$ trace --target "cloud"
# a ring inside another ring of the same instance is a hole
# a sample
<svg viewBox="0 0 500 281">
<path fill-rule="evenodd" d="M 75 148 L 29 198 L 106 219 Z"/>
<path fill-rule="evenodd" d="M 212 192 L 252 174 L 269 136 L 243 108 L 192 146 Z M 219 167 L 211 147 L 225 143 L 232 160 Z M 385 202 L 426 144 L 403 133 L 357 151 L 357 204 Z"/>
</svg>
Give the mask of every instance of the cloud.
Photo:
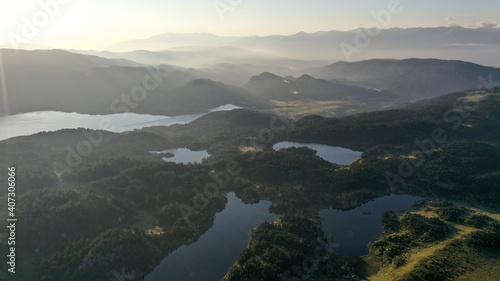
<svg viewBox="0 0 500 281">
<path fill-rule="evenodd" d="M 483 28 L 500 28 L 500 23 L 496 22 L 478 22 L 477 25 L 478 27 Z"/>
<path fill-rule="evenodd" d="M 453 22 L 456 20 L 454 18 L 450 17 L 446 17 L 444 20 L 447 22 Z"/>
</svg>

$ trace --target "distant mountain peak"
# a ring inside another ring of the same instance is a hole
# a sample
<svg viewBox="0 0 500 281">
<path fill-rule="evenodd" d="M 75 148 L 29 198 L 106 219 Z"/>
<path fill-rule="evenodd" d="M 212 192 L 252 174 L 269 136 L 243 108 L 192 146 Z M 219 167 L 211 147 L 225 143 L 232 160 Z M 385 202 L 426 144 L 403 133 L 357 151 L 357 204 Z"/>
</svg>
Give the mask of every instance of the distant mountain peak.
<svg viewBox="0 0 500 281">
<path fill-rule="evenodd" d="M 268 72 L 264 72 L 262 73 L 257 76 L 256 77 L 260 79 L 279 79 L 283 80 L 283 78 L 275 74 Z"/>
<path fill-rule="evenodd" d="M 298 81 L 308 81 L 317 80 L 317 79 L 307 74 L 304 74 L 297 78 Z"/>
<path fill-rule="evenodd" d="M 386 59 L 375 59 L 353 62 L 337 62 L 323 68 L 317 72 L 313 73 L 316 77 L 343 79 L 371 84 L 373 88 L 387 90 L 408 98 L 429 98 L 453 92 L 464 91 L 469 89 L 476 88 L 482 83 L 481 76 L 485 81 L 489 76 L 496 82 L 500 77 L 500 68 L 488 67 L 473 63 L 459 60 L 447 60 L 432 58 L 426 59 L 414 58 L 402 59 L 404 60 Z"/>
<path fill-rule="evenodd" d="M 447 60 L 435 58 L 415 58 L 397 59 L 385 58 L 383 59 L 371 59 L 359 61 L 352 62 L 340 61 L 332 63 L 330 66 L 350 65 L 354 65 L 358 64 L 359 65 L 364 64 L 364 65 L 376 63 L 380 63 L 397 65 L 410 64 L 456 64 L 471 65 L 482 66 L 475 63 L 459 60 Z"/>
<path fill-rule="evenodd" d="M 292 35 L 293 36 L 309 36 L 310 34 L 303 31 L 301 31 L 297 33 Z"/>
<path fill-rule="evenodd" d="M 209 79 L 203 78 L 197 78 L 199 79 L 194 79 L 190 81 L 185 85 L 188 86 L 207 87 L 221 87 L 225 86 L 223 83 L 214 81 Z"/>
</svg>

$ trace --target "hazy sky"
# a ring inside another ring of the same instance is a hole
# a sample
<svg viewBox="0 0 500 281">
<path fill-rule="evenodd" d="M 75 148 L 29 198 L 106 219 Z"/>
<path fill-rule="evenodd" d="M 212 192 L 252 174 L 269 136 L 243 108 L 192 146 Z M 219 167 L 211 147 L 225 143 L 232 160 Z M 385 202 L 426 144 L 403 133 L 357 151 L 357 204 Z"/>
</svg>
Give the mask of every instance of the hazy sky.
<svg viewBox="0 0 500 281">
<path fill-rule="evenodd" d="M 30 44 L 51 46 L 59 48 L 102 49 L 119 42 L 134 39 L 141 39 L 165 32 L 209 32 L 219 35 L 252 35 L 291 34 L 301 31 L 311 32 L 326 30 L 348 30 L 364 26 L 373 19 L 371 12 L 385 9 L 388 3 L 395 0 L 30 0 L 12 1 L 2 0 L 0 4 L 0 43 L 26 41 Z M 466 27 L 476 26 L 480 23 L 496 25 L 500 22 L 500 0 L 400 0 L 404 12 L 393 16 L 389 27 L 445 26 L 454 24 Z M 52 3 L 45 9 L 42 3 Z M 216 5 L 222 9 L 217 12 Z"/>
</svg>

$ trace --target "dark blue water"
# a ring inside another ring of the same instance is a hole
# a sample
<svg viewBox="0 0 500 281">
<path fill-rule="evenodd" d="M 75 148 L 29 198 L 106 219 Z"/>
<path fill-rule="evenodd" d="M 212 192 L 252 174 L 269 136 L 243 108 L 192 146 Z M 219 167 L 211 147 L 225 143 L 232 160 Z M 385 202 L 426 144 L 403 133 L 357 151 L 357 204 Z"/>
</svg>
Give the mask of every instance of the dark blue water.
<svg viewBox="0 0 500 281">
<path fill-rule="evenodd" d="M 171 149 L 163 151 L 152 151 L 149 153 L 156 154 L 160 154 L 170 153 L 174 155 L 173 157 L 167 157 L 161 158 L 166 162 L 170 162 L 186 164 L 191 163 L 201 163 L 203 159 L 210 157 L 210 154 L 206 150 L 198 151 L 193 151 L 189 149 L 185 148 L 179 148 L 177 149 Z"/>
<path fill-rule="evenodd" d="M 284 148 L 297 147 L 307 147 L 317 151 L 317 156 L 323 159 L 332 163 L 344 165 L 350 164 L 352 162 L 359 156 L 361 155 L 361 152 L 354 151 L 346 148 L 330 146 L 326 145 L 318 144 L 307 143 L 287 142 L 278 142 L 273 147 L 274 150 L 279 150 Z"/>
<path fill-rule="evenodd" d="M 368 254 L 368 250 L 367 245 L 382 235 L 383 231 L 381 222 L 383 213 L 390 211 L 401 211 L 406 210 L 412 206 L 415 202 L 422 200 L 422 198 L 408 195 L 391 195 L 377 199 L 352 210 L 345 211 L 339 210 L 322 210 L 319 214 L 322 219 L 323 231 L 328 235 L 332 237 L 335 247 L 334 252 L 339 255 L 356 256 L 360 256 Z"/>
<path fill-rule="evenodd" d="M 146 276 L 145 281 L 176 281 L 195 280 L 199 281 L 216 280 L 221 280 L 237 259 L 239 255 L 246 247 L 248 243 L 251 230 L 266 221 L 271 222 L 278 218 L 279 216 L 269 213 L 268 209 L 271 203 L 267 201 L 262 201 L 257 204 L 245 204 L 232 193 L 228 193 L 228 203 L 225 209 L 216 215 L 214 226 L 194 243 L 180 248 L 165 257 L 153 272 Z"/>
</svg>

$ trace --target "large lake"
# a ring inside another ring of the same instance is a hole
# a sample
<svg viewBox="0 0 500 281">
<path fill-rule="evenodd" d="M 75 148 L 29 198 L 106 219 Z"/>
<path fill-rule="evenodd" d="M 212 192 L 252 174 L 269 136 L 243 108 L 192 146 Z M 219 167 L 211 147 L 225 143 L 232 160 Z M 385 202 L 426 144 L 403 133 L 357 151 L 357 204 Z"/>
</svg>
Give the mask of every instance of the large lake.
<svg viewBox="0 0 500 281">
<path fill-rule="evenodd" d="M 24 136 L 46 131 L 55 131 L 63 129 L 73 129 L 77 128 L 96 129 L 94 130 L 103 129 L 118 133 L 153 126 L 167 126 L 175 124 L 185 124 L 193 121 L 203 116 L 209 112 L 189 115 L 171 116 L 149 115 L 145 114 L 125 113 L 106 115 L 93 115 L 52 111 L 42 111 L 40 112 L 33 112 L 0 117 L 0 141 L 17 136 Z M 208 112 L 233 110 L 240 107 L 232 105 L 226 105 L 213 109 Z"/>
<path fill-rule="evenodd" d="M 279 150 L 284 148 L 297 147 L 307 147 L 317 151 L 317 155 L 321 158 L 335 164 L 347 165 L 354 161 L 354 160 L 363 153 L 345 148 L 325 145 L 310 143 L 306 143 L 290 142 L 282 142 L 276 143 L 273 147 L 274 150 Z"/>
<path fill-rule="evenodd" d="M 173 157 L 163 157 L 162 159 L 166 162 L 170 162 L 186 164 L 191 163 L 201 163 L 203 159 L 210 157 L 210 154 L 205 150 L 197 151 L 193 151 L 189 149 L 185 148 L 179 148 L 175 149 L 170 149 L 163 151 L 152 151 L 149 153 L 162 155 L 163 154 L 173 154 Z"/>
<path fill-rule="evenodd" d="M 269 222 L 276 220 L 278 216 L 270 213 L 268 209 L 271 203 L 267 201 L 261 201 L 257 204 L 245 204 L 232 193 L 227 194 L 228 202 L 226 208 L 221 212 L 216 215 L 214 225 L 194 243 L 186 246 L 181 247 L 165 257 L 153 272 L 146 276 L 145 281 L 163 281 L 167 280 L 184 281 L 196 281 L 219 280 L 223 277 L 234 263 L 241 252 L 246 248 L 251 230 L 266 221 Z"/>
<path fill-rule="evenodd" d="M 183 246 L 166 256 L 154 270 L 145 277 L 144 281 L 164 281 L 168 280 L 185 281 L 195 281 L 220 280 L 234 263 L 241 252 L 246 248 L 251 230 L 266 221 L 270 222 L 276 220 L 278 216 L 270 213 L 268 209 L 271 203 L 267 201 L 261 201 L 257 204 L 245 204 L 232 193 L 228 193 L 228 203 L 225 209 L 216 215 L 214 225 L 193 244 Z M 381 223 L 383 213 L 387 211 L 401 211 L 409 208 L 422 198 L 405 195 L 389 195 L 375 200 L 361 206 L 348 211 L 334 210 L 323 210 L 319 212 L 322 222 L 322 230 L 333 239 L 334 252 L 339 255 L 354 256 L 361 256 L 369 253 L 367 245 L 383 234 Z"/>
<path fill-rule="evenodd" d="M 356 256 L 360 256 L 368 254 L 367 244 L 374 241 L 383 234 L 382 223 L 381 225 L 383 212 L 392 211 L 401 211 L 406 210 L 418 201 L 422 200 L 422 198 L 408 195 L 389 195 L 375 200 L 354 209 L 346 211 L 338 210 L 322 210 L 319 214 L 322 220 L 322 228 L 325 233 L 333 238 L 334 245 L 336 245 L 334 252 L 339 255 Z"/>
</svg>

